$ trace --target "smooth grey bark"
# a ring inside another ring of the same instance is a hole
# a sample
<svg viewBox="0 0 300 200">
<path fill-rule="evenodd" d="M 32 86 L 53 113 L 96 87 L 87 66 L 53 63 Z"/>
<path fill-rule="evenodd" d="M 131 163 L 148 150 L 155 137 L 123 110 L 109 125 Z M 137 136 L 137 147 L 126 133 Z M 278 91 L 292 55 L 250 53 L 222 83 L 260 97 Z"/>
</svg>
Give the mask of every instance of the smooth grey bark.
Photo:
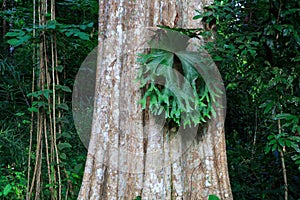
<svg viewBox="0 0 300 200">
<path fill-rule="evenodd" d="M 159 25 L 166 25 L 172 27 L 196 28 L 200 26 L 199 21 L 191 20 L 195 14 L 195 9 L 202 10 L 203 6 L 209 3 L 204 1 L 176 0 L 127 1 L 99 0 L 99 38 L 96 79 L 94 112 L 91 135 L 83 180 L 78 199 L 133 199 L 139 195 L 144 199 L 207 199 L 209 194 L 214 194 L 223 199 L 232 199 L 227 166 L 224 130 L 224 120 L 225 114 L 223 109 L 217 109 L 217 117 L 199 130 L 200 136 L 196 138 L 190 138 L 189 148 L 185 147 L 185 140 L 178 138 L 179 144 L 178 151 L 174 150 L 166 135 L 170 130 L 162 129 L 158 122 L 148 112 L 142 111 L 141 107 L 137 102 L 142 98 L 138 83 L 134 81 L 137 71 L 136 56 L 141 50 L 137 48 L 145 37 L 144 28 Z M 217 78 L 221 80 L 219 74 L 215 74 Z M 181 155 L 174 160 L 177 156 L 176 152 Z"/>
</svg>

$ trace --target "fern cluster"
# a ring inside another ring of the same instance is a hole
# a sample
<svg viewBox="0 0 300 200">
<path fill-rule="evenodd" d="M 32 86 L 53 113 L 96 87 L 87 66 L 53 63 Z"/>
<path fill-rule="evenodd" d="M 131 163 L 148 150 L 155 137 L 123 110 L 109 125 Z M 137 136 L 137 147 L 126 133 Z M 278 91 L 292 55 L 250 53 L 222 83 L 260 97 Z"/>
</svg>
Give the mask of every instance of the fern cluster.
<svg viewBox="0 0 300 200">
<path fill-rule="evenodd" d="M 140 81 L 140 87 L 145 91 L 140 102 L 144 110 L 148 106 L 150 112 L 155 115 L 159 115 L 164 114 L 168 122 L 174 122 L 179 126 L 183 124 L 185 128 L 187 126 L 196 125 L 204 122 L 215 114 L 212 104 L 213 96 L 204 80 L 198 71 L 196 66 L 198 63 L 197 59 L 199 59 L 197 52 L 189 52 L 185 50 L 189 37 L 185 37 L 180 33 L 168 30 L 163 35 L 160 29 L 159 36 L 156 37 L 156 45 L 153 45 L 155 41 L 150 41 L 151 48 L 149 53 L 139 54 L 137 61 L 141 66 L 139 70 L 137 79 Z M 173 44 L 180 42 L 179 47 Z M 168 48 L 168 42 L 172 46 Z"/>
</svg>

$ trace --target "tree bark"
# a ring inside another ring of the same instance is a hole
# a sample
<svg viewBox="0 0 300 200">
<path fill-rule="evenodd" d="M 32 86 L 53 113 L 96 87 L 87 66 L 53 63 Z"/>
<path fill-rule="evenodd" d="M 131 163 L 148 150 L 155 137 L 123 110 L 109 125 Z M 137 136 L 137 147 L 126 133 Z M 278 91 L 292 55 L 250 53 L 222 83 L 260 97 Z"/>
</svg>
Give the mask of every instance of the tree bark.
<svg viewBox="0 0 300 200">
<path fill-rule="evenodd" d="M 105 0 L 99 2 L 99 39 L 96 78 L 94 111 L 91 135 L 83 180 L 78 199 L 133 199 L 139 195 L 144 199 L 206 199 L 210 194 L 214 194 L 223 199 L 232 199 L 227 166 L 224 130 L 224 120 L 225 116 L 224 109 L 217 109 L 217 117 L 211 120 L 207 125 L 198 130 L 199 136 L 195 138 L 184 138 L 180 136 L 176 139 L 177 145 L 173 145 L 167 137 L 170 131 L 160 128 L 162 127 L 155 117 L 142 110 L 138 103 L 142 94 L 138 84 L 134 80 L 137 76 L 136 56 L 141 50 L 136 48 L 142 44 L 145 37 L 144 27 L 150 27 L 158 25 L 166 25 L 171 27 L 198 28 L 202 25 L 192 19 L 195 14 L 195 9 L 202 10 L 203 6 L 209 3 L 204 1 L 179 0 L 124 1 Z M 219 99 L 224 102 L 224 95 Z M 220 81 L 220 75 L 216 74 Z"/>
</svg>

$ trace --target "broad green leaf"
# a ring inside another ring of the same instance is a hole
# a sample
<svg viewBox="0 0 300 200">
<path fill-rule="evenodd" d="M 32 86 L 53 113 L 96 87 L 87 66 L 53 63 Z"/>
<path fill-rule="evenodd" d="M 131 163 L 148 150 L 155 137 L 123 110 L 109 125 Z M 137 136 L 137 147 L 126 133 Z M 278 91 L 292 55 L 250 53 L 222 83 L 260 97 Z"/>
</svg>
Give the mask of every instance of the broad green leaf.
<svg viewBox="0 0 300 200">
<path fill-rule="evenodd" d="M 94 23 L 92 22 L 86 25 L 86 26 L 90 28 L 93 27 Z"/>
<path fill-rule="evenodd" d="M 3 192 L 3 196 L 7 196 L 10 192 L 12 188 L 13 187 L 9 184 L 7 184 L 4 189 Z"/>
<path fill-rule="evenodd" d="M 65 103 L 60 103 L 62 104 L 58 104 L 57 107 L 58 108 L 60 108 L 64 110 L 68 111 L 69 109 L 68 105 Z"/>
<path fill-rule="evenodd" d="M 73 29 L 69 28 L 67 29 L 66 30 L 65 34 L 68 38 L 69 37 L 76 34 L 77 33 L 81 31 L 79 29 L 71 28 Z"/>
<path fill-rule="evenodd" d="M 271 140 L 270 140 L 268 144 L 270 145 L 275 144 L 278 142 L 274 139 L 273 139 Z"/>
<path fill-rule="evenodd" d="M 7 41 L 7 43 L 16 47 L 28 41 L 31 37 L 32 36 L 26 35 L 24 36 L 19 38 L 18 36 L 18 38 L 14 38 Z"/>
<path fill-rule="evenodd" d="M 67 86 L 61 85 L 57 85 L 55 86 L 57 90 L 61 90 L 65 92 L 70 92 L 71 94 L 72 90 Z"/>
<path fill-rule="evenodd" d="M 220 200 L 218 196 L 214 195 L 209 195 L 208 200 Z"/>
<path fill-rule="evenodd" d="M 300 136 L 290 136 L 289 139 L 300 143 Z"/>
<path fill-rule="evenodd" d="M 82 30 L 84 30 L 88 27 L 85 25 L 79 25 L 79 28 Z"/>
<path fill-rule="evenodd" d="M 201 79 L 201 77 L 197 70 L 195 68 L 192 64 L 189 59 L 189 57 L 185 57 L 188 55 L 184 55 L 178 54 L 180 60 L 182 64 L 182 66 L 184 73 L 185 78 L 186 78 L 189 83 L 190 84 L 194 83 L 198 78 Z"/>
<path fill-rule="evenodd" d="M 80 39 L 85 40 L 89 40 L 89 34 L 82 32 L 77 32 L 75 33 L 74 34 L 74 35 L 79 37 Z"/>
<path fill-rule="evenodd" d="M 287 140 L 286 139 L 285 144 L 287 147 L 291 147 L 291 141 Z"/>
<path fill-rule="evenodd" d="M 199 19 L 203 17 L 201 15 L 197 15 L 193 17 L 193 20 Z"/>
<path fill-rule="evenodd" d="M 8 40 L 7 39 L 7 43 L 11 45 L 16 47 L 22 44 L 22 41 L 19 40 L 15 38 L 12 39 Z"/>
<path fill-rule="evenodd" d="M 19 116 L 19 117 L 24 115 L 26 113 L 23 112 L 19 112 L 14 115 L 18 116 Z"/>
<path fill-rule="evenodd" d="M 283 146 L 284 148 L 285 144 L 286 139 L 282 138 L 281 137 L 278 141 L 278 142 L 282 148 Z"/>
<path fill-rule="evenodd" d="M 270 140 L 274 138 L 274 135 L 272 134 L 268 136 L 267 139 Z"/>
<path fill-rule="evenodd" d="M 4 36 L 9 37 L 21 37 L 25 35 L 26 33 L 24 31 L 20 30 L 14 30 L 12 31 L 11 31 L 5 34 L 7 35 Z"/>
<path fill-rule="evenodd" d="M 29 110 L 27 111 L 34 112 L 38 113 L 38 108 L 34 107 L 31 107 L 27 109 Z"/>
<path fill-rule="evenodd" d="M 49 98 L 49 94 L 54 92 L 50 91 L 52 90 L 44 89 L 46 90 L 41 90 L 38 92 L 39 94 L 44 96 L 48 101 Z"/>
<path fill-rule="evenodd" d="M 272 147 L 272 152 L 274 152 L 277 148 L 277 144 L 274 144 Z"/>
<path fill-rule="evenodd" d="M 269 145 L 268 144 L 265 148 L 264 153 L 265 151 L 265 154 L 269 153 L 271 149 L 271 146 Z"/>
<path fill-rule="evenodd" d="M 32 104 L 32 106 L 37 108 L 44 107 L 48 105 L 48 103 L 44 101 L 34 101 Z"/>
<path fill-rule="evenodd" d="M 37 98 L 39 97 L 39 93 L 37 92 L 31 92 L 33 93 L 29 93 L 28 92 L 27 97 L 32 97 L 30 96 Z"/>
<path fill-rule="evenodd" d="M 291 146 L 293 149 L 299 153 L 300 153 L 299 145 L 298 142 L 291 141 Z"/>
<path fill-rule="evenodd" d="M 282 119 L 289 120 L 298 119 L 298 117 L 294 115 L 287 113 L 283 113 L 281 114 L 277 114 L 274 119 L 277 120 L 278 119 Z"/>
<path fill-rule="evenodd" d="M 270 110 L 274 107 L 275 103 L 274 101 L 270 101 L 264 104 L 266 105 L 263 107 L 265 107 L 264 112 L 264 114 L 269 113 Z"/>
</svg>

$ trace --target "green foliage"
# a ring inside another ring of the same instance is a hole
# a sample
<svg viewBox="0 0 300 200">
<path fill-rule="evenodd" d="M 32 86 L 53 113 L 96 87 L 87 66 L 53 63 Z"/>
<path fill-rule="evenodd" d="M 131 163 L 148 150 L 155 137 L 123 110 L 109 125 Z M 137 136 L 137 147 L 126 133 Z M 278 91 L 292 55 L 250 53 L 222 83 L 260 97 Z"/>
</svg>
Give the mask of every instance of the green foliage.
<svg viewBox="0 0 300 200">
<path fill-rule="evenodd" d="M 30 34 L 26 34 L 26 32 L 22 30 L 17 29 L 7 33 L 5 36 L 8 37 L 13 38 L 8 40 L 7 39 L 7 43 L 16 47 L 20 45 L 29 41 L 32 37 Z"/>
<path fill-rule="evenodd" d="M 90 34 L 86 33 L 87 29 L 93 27 L 93 22 L 87 24 L 75 25 L 70 25 L 58 23 L 56 20 L 51 20 L 45 26 L 41 26 L 35 27 L 36 32 L 37 31 L 46 31 L 51 32 L 55 31 L 57 33 L 63 34 L 68 37 L 80 38 L 82 40 L 90 40 Z M 21 29 L 13 29 L 5 35 L 8 38 L 7 43 L 15 47 L 29 42 L 33 42 L 33 28 L 23 28 Z M 37 40 L 37 38 L 34 39 Z"/>
<path fill-rule="evenodd" d="M 0 198 L 3 199 L 21 199 L 25 196 L 26 192 L 26 181 L 25 173 L 20 171 L 16 170 L 14 166 L 9 166 L 6 167 L 8 168 L 3 168 L 3 166 L 0 166 L 0 171 L 2 176 L 0 180 Z"/>
<path fill-rule="evenodd" d="M 177 40 L 179 34 L 171 29 L 171 31 L 167 29 L 166 35 L 159 30 L 157 34 L 154 38 L 159 38 L 159 41 L 150 41 L 150 45 L 154 44 L 152 50 L 147 54 L 140 54 L 137 61 L 141 64 L 137 79 L 140 81 L 140 87 L 145 90 L 144 94 L 140 102 L 143 109 L 146 109 L 147 102 L 149 102 L 149 111 L 155 115 L 160 115 L 163 113 L 168 122 L 172 123 L 173 122 L 179 126 L 183 124 L 184 127 L 206 122 L 215 112 L 212 105 L 215 99 L 214 98 L 217 94 L 211 92 L 208 88 L 206 84 L 194 65 L 198 63 L 192 62 L 198 59 L 197 54 L 184 51 L 187 45 L 187 41 L 188 37 L 179 38 L 182 40 Z M 174 42 L 174 40 L 180 41 L 180 44 Z M 184 31 L 184 29 L 176 30 L 177 31 Z"/>
<path fill-rule="evenodd" d="M 220 200 L 218 196 L 214 195 L 209 195 L 208 200 Z"/>
<path fill-rule="evenodd" d="M 217 1 L 212 5 L 207 7 L 204 13 L 197 11 L 195 18 L 214 28 L 201 32 L 202 36 L 209 38 L 214 37 L 213 42 L 208 42 L 204 48 L 210 53 L 218 65 L 224 78 L 227 92 L 227 117 L 226 126 L 229 167 L 234 198 L 241 199 L 254 199 L 258 198 L 269 199 L 283 199 L 283 178 L 278 173 L 281 167 L 278 151 L 285 151 L 285 156 L 289 183 L 289 198 L 294 199 L 299 198 L 299 180 L 300 174 L 298 170 L 299 166 L 299 129 L 300 63 L 300 27 L 300 6 L 298 1 L 294 0 L 288 2 L 272 0 L 268 1 Z M 272 152 L 272 154 L 265 153 Z"/>
</svg>

